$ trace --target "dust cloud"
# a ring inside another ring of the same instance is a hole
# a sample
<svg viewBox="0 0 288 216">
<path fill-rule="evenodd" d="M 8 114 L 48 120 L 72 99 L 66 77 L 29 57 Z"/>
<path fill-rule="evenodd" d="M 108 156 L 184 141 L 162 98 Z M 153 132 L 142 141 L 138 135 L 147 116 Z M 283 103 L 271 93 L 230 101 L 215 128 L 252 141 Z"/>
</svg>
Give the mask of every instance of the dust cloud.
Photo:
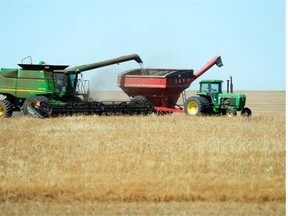
<svg viewBox="0 0 288 216">
<path fill-rule="evenodd" d="M 119 71 L 109 70 L 104 70 L 106 69 L 102 70 L 96 70 L 98 71 L 89 76 L 89 98 L 90 98 L 97 101 L 129 101 L 130 99 L 117 85 L 117 78 Z"/>
</svg>

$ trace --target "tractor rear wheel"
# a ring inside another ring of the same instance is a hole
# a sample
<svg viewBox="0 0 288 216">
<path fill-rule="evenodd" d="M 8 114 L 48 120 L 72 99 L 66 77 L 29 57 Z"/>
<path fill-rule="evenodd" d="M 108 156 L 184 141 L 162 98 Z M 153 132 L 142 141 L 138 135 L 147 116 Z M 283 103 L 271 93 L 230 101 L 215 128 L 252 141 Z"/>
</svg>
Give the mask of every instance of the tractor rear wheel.
<svg viewBox="0 0 288 216">
<path fill-rule="evenodd" d="M 6 99 L 2 99 L 4 100 L 0 100 L 0 118 L 6 118 L 11 117 L 13 112 L 12 105 L 10 101 Z"/>
<path fill-rule="evenodd" d="M 237 111 L 233 108 L 228 108 L 226 111 L 226 115 L 229 117 L 233 117 L 237 115 Z"/>
<path fill-rule="evenodd" d="M 33 96 L 28 98 L 24 101 L 23 114 L 26 115 L 35 116 L 41 118 L 48 118 L 52 111 L 49 104 L 49 99 L 44 96 Z"/>
<path fill-rule="evenodd" d="M 210 115 L 211 114 L 213 110 L 212 109 L 212 105 L 208 99 L 204 97 L 201 97 L 203 101 L 205 108 L 205 114 Z"/>
<path fill-rule="evenodd" d="M 241 116 L 246 117 L 250 117 L 252 115 L 252 111 L 248 108 L 246 107 L 242 109 L 241 112 Z"/>
<path fill-rule="evenodd" d="M 201 97 L 192 96 L 186 100 L 184 104 L 184 108 L 186 115 L 194 116 L 198 116 L 206 113 L 206 110 L 205 103 Z"/>
</svg>

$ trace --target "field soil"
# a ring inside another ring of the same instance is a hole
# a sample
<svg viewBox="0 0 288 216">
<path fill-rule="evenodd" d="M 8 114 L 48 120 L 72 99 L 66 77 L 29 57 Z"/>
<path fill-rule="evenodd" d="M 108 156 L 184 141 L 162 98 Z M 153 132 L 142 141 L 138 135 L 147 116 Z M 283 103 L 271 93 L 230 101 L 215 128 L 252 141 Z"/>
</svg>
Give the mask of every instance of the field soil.
<svg viewBox="0 0 288 216">
<path fill-rule="evenodd" d="M 44 119 L 29 118 L 18 114 L 8 119 L 0 119 L 1 128 L 0 139 L 0 215 L 285 215 L 286 209 L 285 167 L 286 157 L 286 139 L 285 91 L 274 91 L 248 92 L 240 91 L 247 94 L 247 106 L 251 108 L 253 115 L 250 119 L 239 116 L 234 118 L 222 117 L 188 117 L 183 114 L 139 116 L 75 116 Z M 120 92 L 93 92 L 93 98 L 101 100 L 118 100 L 129 99 L 126 95 Z M 193 95 L 193 92 L 188 92 L 187 96 Z"/>
</svg>

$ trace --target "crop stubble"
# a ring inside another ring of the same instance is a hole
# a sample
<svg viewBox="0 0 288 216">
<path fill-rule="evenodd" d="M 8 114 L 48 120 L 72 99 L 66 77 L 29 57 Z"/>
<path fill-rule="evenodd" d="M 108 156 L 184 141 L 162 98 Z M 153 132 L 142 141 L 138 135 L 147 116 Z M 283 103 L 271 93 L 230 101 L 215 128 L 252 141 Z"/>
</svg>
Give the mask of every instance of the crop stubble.
<svg viewBox="0 0 288 216">
<path fill-rule="evenodd" d="M 179 204 L 184 206 L 183 214 L 195 212 L 195 206 L 220 204 L 223 213 L 233 211 L 228 207 L 239 202 L 238 207 L 248 205 L 241 211 L 245 213 L 258 212 L 285 214 L 285 113 L 269 114 L 259 114 L 250 118 L 200 117 L 189 117 L 179 114 L 168 116 L 119 116 L 101 117 L 77 116 L 43 120 L 28 118 L 1 119 L 0 152 L 0 213 L 14 212 L 12 206 L 18 206 L 19 211 L 24 209 L 39 212 L 51 205 L 58 211 L 65 211 L 72 211 L 67 205 L 78 206 L 77 211 L 88 209 L 92 212 L 108 212 L 118 214 L 120 209 L 109 210 L 98 207 L 112 202 L 121 209 L 126 208 L 126 213 L 136 214 L 141 202 L 144 206 L 154 205 L 155 212 L 159 211 L 165 214 L 173 211 L 165 212 L 169 206 L 160 201 L 166 201 L 175 207 L 174 212 L 179 212 Z M 144 208 L 142 213 L 150 212 Z M 94 202 L 98 202 L 95 208 Z M 198 209 L 198 213 L 204 210 Z"/>
</svg>

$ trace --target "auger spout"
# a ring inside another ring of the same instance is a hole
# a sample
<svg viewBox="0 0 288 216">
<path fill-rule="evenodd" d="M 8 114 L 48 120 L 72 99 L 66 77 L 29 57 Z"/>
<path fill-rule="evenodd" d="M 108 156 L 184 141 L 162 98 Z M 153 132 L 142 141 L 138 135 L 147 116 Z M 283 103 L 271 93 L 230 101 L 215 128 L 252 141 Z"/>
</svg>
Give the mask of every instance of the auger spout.
<svg viewBox="0 0 288 216">
<path fill-rule="evenodd" d="M 216 64 L 218 67 L 222 67 L 223 65 L 223 63 L 220 55 L 217 55 L 201 68 L 195 73 L 194 74 L 192 79 L 194 80 L 198 78 L 213 66 Z"/>
<path fill-rule="evenodd" d="M 65 69 L 64 72 L 67 73 L 75 72 L 78 73 L 102 67 L 108 66 L 113 64 L 117 64 L 128 61 L 133 60 L 140 64 L 143 63 L 143 62 L 139 55 L 135 54 L 130 54 L 132 55 L 127 55 L 116 58 L 111 59 L 94 63 L 88 64 L 86 64 L 70 68 Z"/>
</svg>

